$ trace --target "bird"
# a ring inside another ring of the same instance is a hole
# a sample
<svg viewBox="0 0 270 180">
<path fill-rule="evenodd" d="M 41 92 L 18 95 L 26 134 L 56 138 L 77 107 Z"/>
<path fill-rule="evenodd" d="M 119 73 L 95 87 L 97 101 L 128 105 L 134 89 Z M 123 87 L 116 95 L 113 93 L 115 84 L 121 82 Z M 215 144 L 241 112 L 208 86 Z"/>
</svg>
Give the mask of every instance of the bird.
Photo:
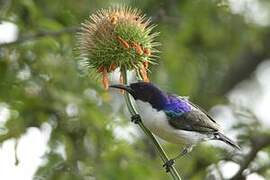
<svg viewBox="0 0 270 180">
<path fill-rule="evenodd" d="M 164 140 L 174 144 L 184 144 L 185 146 L 181 152 L 175 157 L 167 161 L 163 166 L 169 171 L 170 166 L 174 164 L 175 160 L 192 151 L 193 147 L 201 142 L 211 140 L 219 140 L 229 145 L 235 149 L 240 150 L 240 147 L 231 139 L 224 135 L 222 128 L 220 126 L 207 112 L 197 105 L 191 102 L 188 98 L 165 92 L 158 88 L 157 86 L 150 82 L 145 82 L 139 81 L 128 85 L 118 84 L 111 85 L 110 88 L 115 88 L 124 90 L 132 96 L 137 104 L 138 110 L 142 123 L 153 133 Z"/>
</svg>

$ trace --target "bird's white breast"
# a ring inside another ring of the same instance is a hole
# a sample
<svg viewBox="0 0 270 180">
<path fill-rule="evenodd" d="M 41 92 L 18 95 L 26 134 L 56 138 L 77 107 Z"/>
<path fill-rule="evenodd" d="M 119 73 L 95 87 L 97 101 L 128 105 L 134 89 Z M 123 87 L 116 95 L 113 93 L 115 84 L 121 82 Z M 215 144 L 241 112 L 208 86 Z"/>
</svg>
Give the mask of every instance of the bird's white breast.
<svg viewBox="0 0 270 180">
<path fill-rule="evenodd" d="M 142 100 L 136 100 L 138 107 L 139 112 L 142 118 L 142 121 L 145 126 L 156 135 L 165 140 L 169 142 L 176 143 L 176 144 L 180 143 L 189 144 L 196 144 L 203 140 L 204 140 L 208 137 L 207 136 L 203 134 L 191 131 L 180 130 L 176 129 L 169 124 L 166 114 L 162 111 L 158 111 L 152 107 L 150 103 L 141 101 Z"/>
</svg>

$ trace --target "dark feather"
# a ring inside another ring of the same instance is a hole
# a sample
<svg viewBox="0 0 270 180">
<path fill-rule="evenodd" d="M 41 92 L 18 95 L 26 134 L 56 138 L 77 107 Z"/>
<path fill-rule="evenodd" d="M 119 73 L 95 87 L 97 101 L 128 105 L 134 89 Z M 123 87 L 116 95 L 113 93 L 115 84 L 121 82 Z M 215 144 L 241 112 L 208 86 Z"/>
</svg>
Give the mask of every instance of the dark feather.
<svg viewBox="0 0 270 180">
<path fill-rule="evenodd" d="M 209 113 L 198 105 L 195 104 L 190 101 L 188 101 L 191 105 L 204 113 L 209 119 L 215 123 L 217 122 L 209 115 Z"/>
<path fill-rule="evenodd" d="M 236 149 L 240 150 L 240 147 L 232 140 L 227 137 L 221 133 L 220 132 L 216 132 L 215 134 L 214 132 L 214 139 L 216 140 L 220 140 L 231 146 Z"/>
<path fill-rule="evenodd" d="M 172 114 L 172 112 L 165 112 L 168 118 L 169 122 L 170 125 L 177 129 L 185 130 L 190 131 L 194 131 L 203 133 L 216 132 L 220 129 L 219 128 L 218 124 L 212 121 L 207 115 L 202 112 L 198 110 L 192 110 L 192 111 L 184 113 L 178 116 L 176 114 Z"/>
</svg>

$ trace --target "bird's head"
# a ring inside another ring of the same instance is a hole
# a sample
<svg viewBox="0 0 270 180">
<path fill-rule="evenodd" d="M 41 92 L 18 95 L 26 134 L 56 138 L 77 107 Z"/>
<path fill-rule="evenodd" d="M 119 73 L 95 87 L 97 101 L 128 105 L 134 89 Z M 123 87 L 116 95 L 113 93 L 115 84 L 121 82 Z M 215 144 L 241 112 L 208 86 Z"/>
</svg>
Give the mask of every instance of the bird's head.
<svg viewBox="0 0 270 180">
<path fill-rule="evenodd" d="M 140 100 L 145 102 L 149 102 L 151 105 L 157 109 L 162 109 L 163 105 L 165 105 L 167 100 L 167 95 L 154 85 L 152 83 L 144 82 L 138 82 L 128 85 L 124 85 L 120 84 L 112 85 L 109 87 L 114 88 L 122 89 L 126 91 L 130 94 L 132 95 L 135 100 Z"/>
</svg>

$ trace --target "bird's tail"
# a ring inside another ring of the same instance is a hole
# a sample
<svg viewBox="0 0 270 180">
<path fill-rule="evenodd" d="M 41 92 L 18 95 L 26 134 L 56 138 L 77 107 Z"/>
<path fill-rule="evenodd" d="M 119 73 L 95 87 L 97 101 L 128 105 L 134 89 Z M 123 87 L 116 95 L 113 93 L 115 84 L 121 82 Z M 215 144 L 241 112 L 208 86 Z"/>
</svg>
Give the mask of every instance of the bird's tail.
<svg viewBox="0 0 270 180">
<path fill-rule="evenodd" d="M 216 140 L 220 140 L 233 147 L 234 148 L 235 148 L 239 150 L 240 150 L 240 147 L 232 140 L 227 137 L 221 133 L 219 132 L 215 132 L 214 134 L 214 138 L 212 139 Z"/>
</svg>

